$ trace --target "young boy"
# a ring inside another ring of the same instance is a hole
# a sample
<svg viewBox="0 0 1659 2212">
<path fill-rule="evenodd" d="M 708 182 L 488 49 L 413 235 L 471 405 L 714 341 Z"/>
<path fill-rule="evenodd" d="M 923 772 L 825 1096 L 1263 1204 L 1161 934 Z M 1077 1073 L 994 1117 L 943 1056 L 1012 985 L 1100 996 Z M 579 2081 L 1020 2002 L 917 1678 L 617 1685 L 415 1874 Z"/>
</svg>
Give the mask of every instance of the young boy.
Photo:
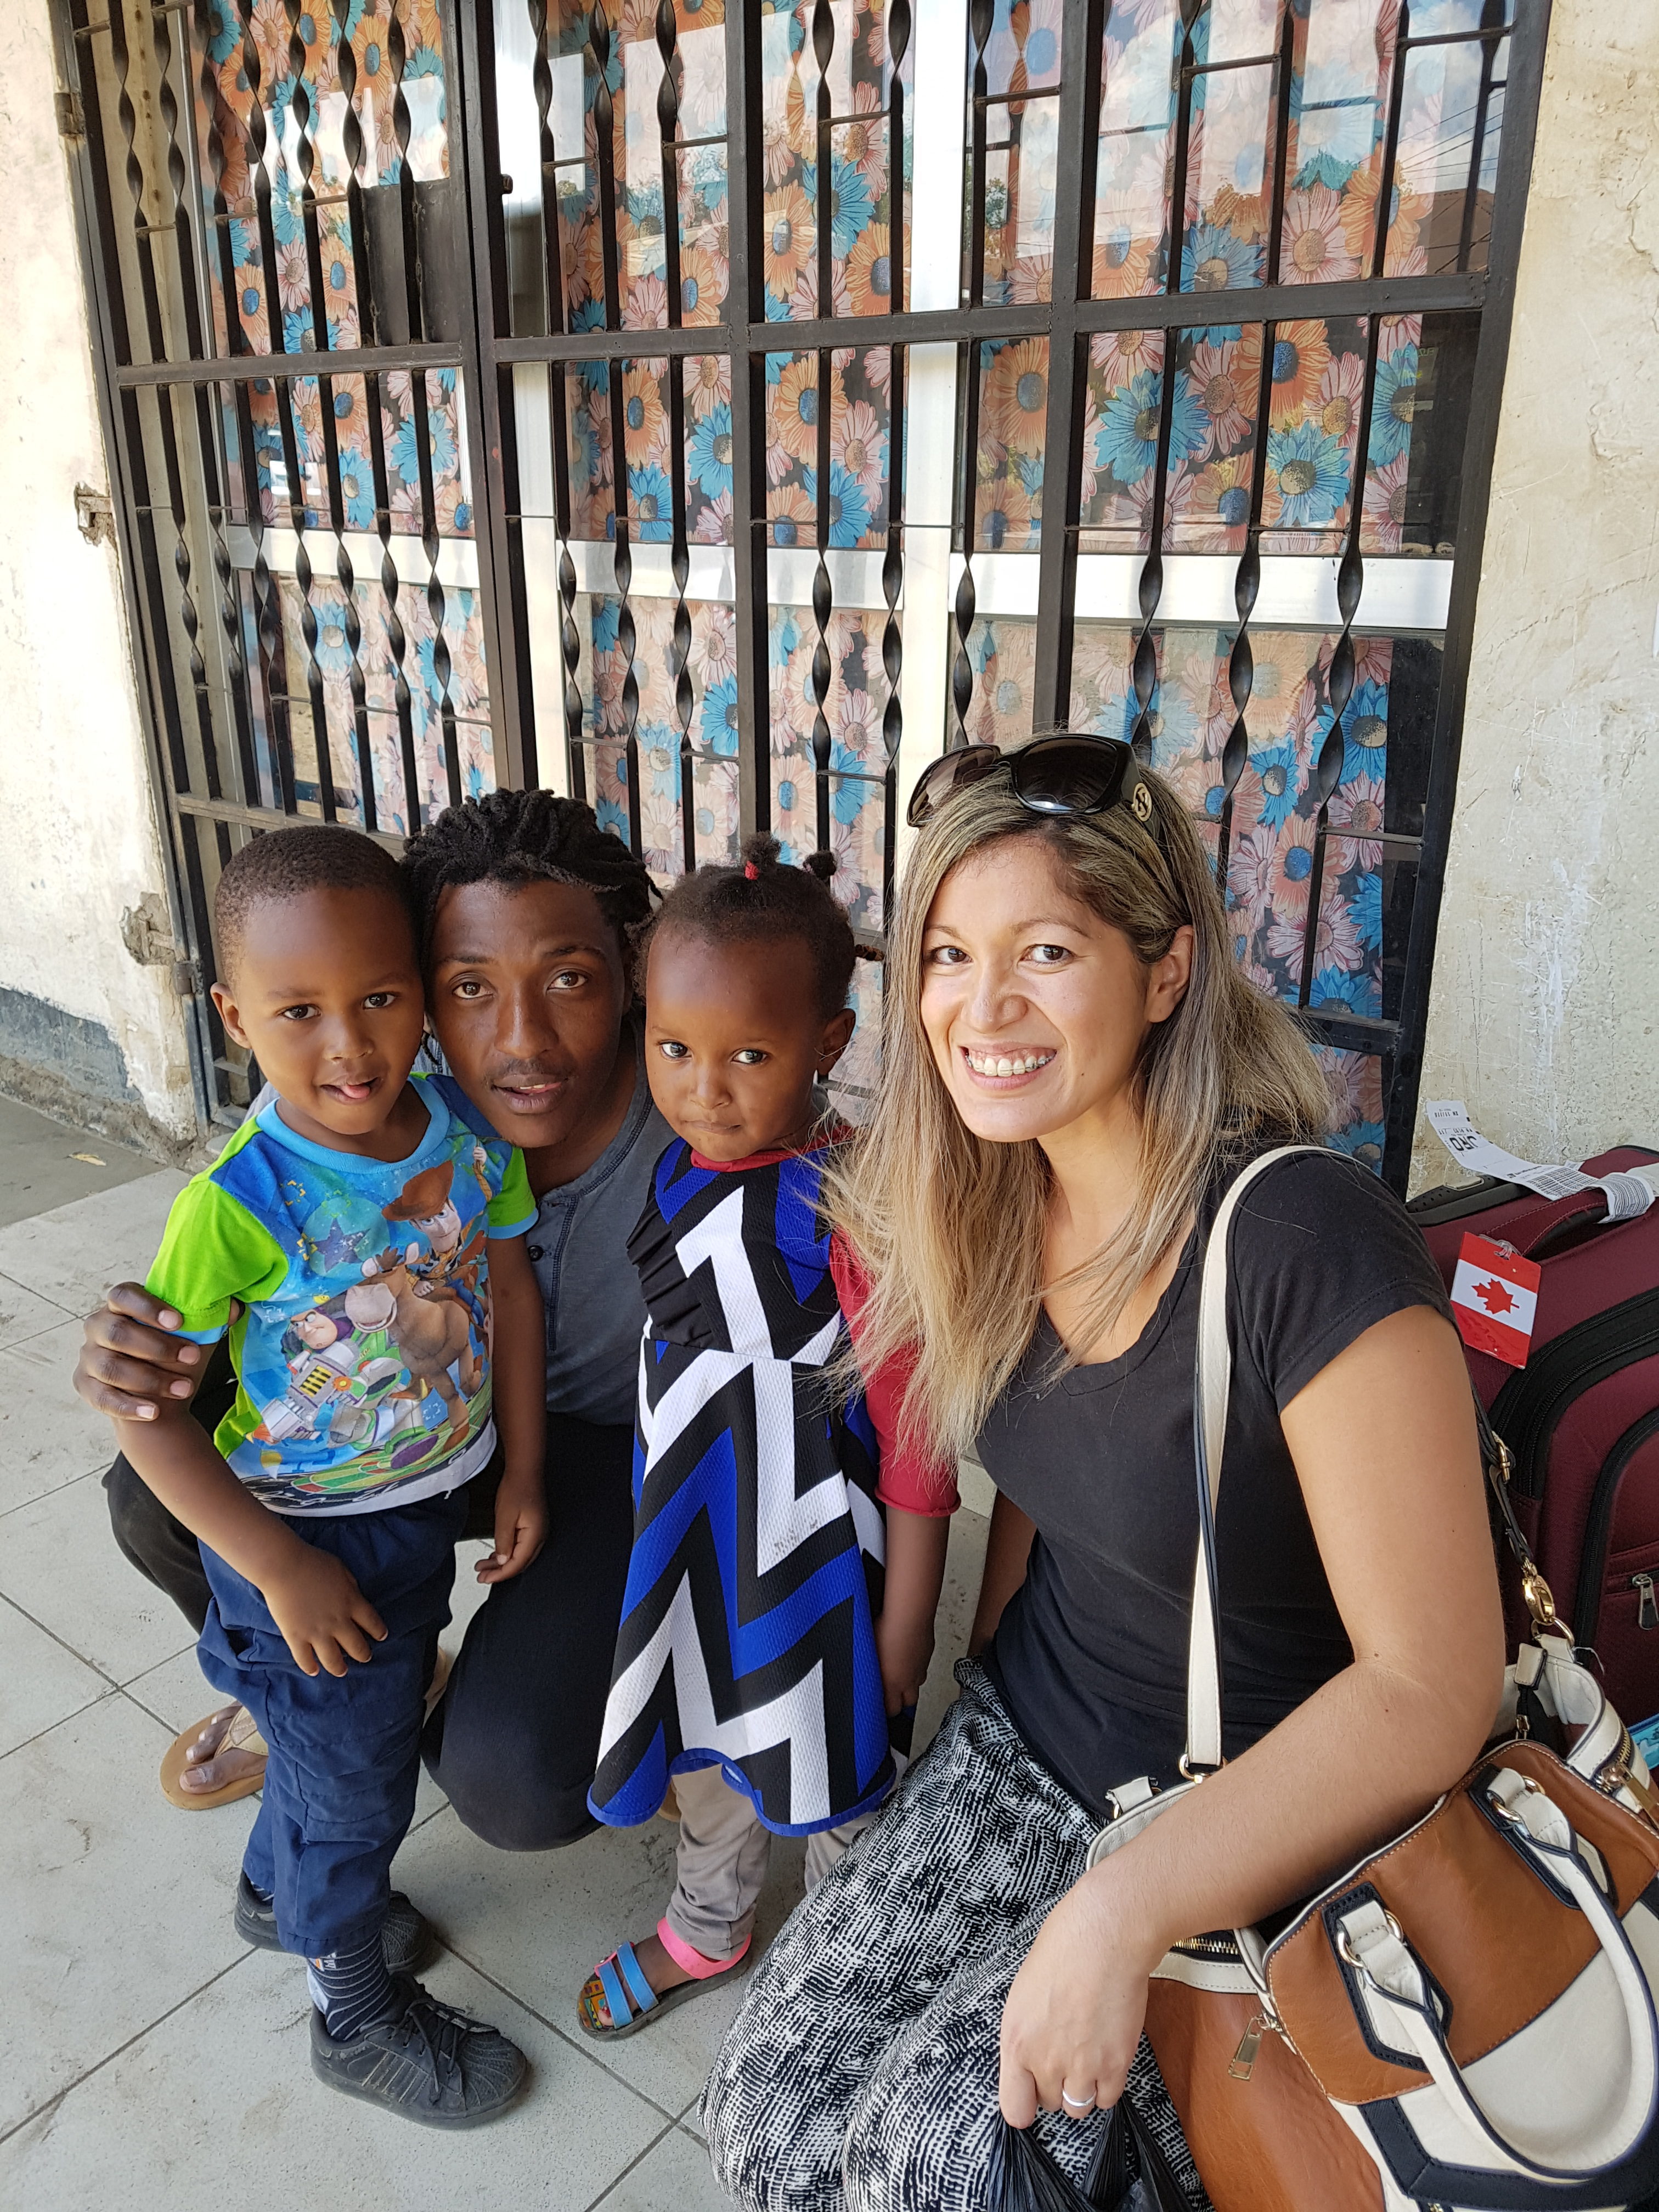
<svg viewBox="0 0 1659 2212">
<path fill-rule="evenodd" d="M 239 1395 L 211 1443 L 180 1406 L 118 1424 L 125 1455 L 158 1497 L 199 1539 L 214 1598 L 198 1650 L 209 1680 L 251 1710 L 270 1748 L 264 1796 L 244 1856 L 234 1923 L 247 1941 L 308 1958 L 313 2069 L 336 2087 L 434 2127 L 472 2125 L 502 2109 L 524 2078 L 524 2055 L 499 2033 L 427 1995 L 409 1972 L 430 1938 L 421 1916 L 389 1887 L 389 1867 L 413 1813 L 423 1696 L 448 1608 L 466 1481 L 490 1459 L 499 1427 L 505 1465 L 485 1582 L 520 1573 L 543 1542 L 541 1305 L 522 1238 L 534 1215 L 521 1156 L 482 1121 L 449 1078 L 410 1075 L 425 1018 L 415 937 L 395 861 L 368 836 L 320 823 L 259 836 L 225 866 L 215 898 L 222 980 L 212 994 L 228 1034 L 253 1053 L 276 1094 L 175 1201 L 149 1284 L 199 1343 L 230 1332 Z"/>
</svg>

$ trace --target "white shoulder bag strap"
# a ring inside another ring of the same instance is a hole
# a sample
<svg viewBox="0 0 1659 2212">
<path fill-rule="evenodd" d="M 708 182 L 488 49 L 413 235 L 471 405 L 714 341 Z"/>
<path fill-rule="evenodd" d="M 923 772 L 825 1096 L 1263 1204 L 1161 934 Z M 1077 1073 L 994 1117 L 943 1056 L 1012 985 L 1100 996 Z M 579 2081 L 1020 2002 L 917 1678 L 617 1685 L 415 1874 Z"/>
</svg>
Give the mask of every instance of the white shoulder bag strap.
<svg viewBox="0 0 1659 2212">
<path fill-rule="evenodd" d="M 1218 1769 L 1223 1763 L 1219 1610 L 1215 1540 L 1215 1526 L 1230 1398 L 1231 1353 L 1228 1319 L 1229 1251 L 1232 1224 L 1240 1201 L 1259 1176 L 1278 1162 L 1301 1152 L 1341 1158 L 1322 1146 L 1298 1145 L 1274 1148 L 1249 1164 L 1233 1182 L 1217 1212 L 1202 1262 L 1195 1370 L 1194 1435 L 1200 1524 L 1191 1619 L 1187 1690 L 1187 1747 L 1182 1771 L 1194 1778 Z"/>
</svg>

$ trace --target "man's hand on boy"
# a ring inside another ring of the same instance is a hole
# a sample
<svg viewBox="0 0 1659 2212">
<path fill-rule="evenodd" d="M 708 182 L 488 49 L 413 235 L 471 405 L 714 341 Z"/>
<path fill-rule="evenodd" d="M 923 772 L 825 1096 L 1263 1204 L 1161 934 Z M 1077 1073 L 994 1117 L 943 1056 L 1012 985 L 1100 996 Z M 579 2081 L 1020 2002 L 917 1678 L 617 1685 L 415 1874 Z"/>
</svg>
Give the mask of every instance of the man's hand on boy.
<svg viewBox="0 0 1659 2212">
<path fill-rule="evenodd" d="M 177 1334 L 182 1317 L 137 1283 L 121 1283 L 108 1291 L 106 1302 L 83 1322 L 83 1340 L 72 1381 L 78 1395 L 92 1409 L 117 1419 L 154 1420 L 163 1406 L 188 1402 L 200 1383 L 211 1349 Z"/>
<path fill-rule="evenodd" d="M 477 1580 L 486 1584 L 506 1581 L 523 1572 L 539 1553 L 548 1534 L 549 1521 L 541 1470 L 523 1477 L 504 1476 L 496 1493 L 494 1549 L 477 1565 Z"/>
<path fill-rule="evenodd" d="M 346 1674 L 348 1660 L 369 1662 L 373 1643 L 384 1641 L 388 1632 L 380 1614 L 362 1592 L 350 1571 L 333 1555 L 296 1540 L 292 1555 L 264 1576 L 259 1587 L 269 1608 L 300 1669 L 313 1677 L 321 1670 L 337 1677 Z"/>
</svg>

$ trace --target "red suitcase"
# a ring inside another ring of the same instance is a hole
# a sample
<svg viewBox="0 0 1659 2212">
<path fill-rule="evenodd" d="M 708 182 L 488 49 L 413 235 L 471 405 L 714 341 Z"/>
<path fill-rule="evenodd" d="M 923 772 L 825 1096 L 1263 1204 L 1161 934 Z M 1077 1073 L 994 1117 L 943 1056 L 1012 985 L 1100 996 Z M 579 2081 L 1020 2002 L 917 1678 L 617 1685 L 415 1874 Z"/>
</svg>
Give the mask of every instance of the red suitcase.
<svg viewBox="0 0 1659 2212">
<path fill-rule="evenodd" d="M 1552 1202 L 1518 1185 L 1489 1179 L 1461 1190 L 1433 1189 L 1410 1204 L 1449 1290 L 1465 1232 L 1504 1241 L 1540 1264 L 1541 1278 L 1528 1364 L 1517 1370 L 1486 1353 L 1465 1348 L 1477 1395 L 1510 1455 L 1510 1502 L 1559 1608 L 1579 1644 L 1595 1652 L 1607 1697 L 1632 1725 L 1659 1711 L 1659 1203 L 1638 1218 L 1608 1223 L 1605 1194 L 1594 1188 Z M 1590 1175 L 1651 1165 L 1659 1152 L 1626 1146 L 1583 1163 Z M 1512 1643 L 1525 1638 L 1528 1617 L 1514 1574 L 1505 1589 Z"/>
</svg>

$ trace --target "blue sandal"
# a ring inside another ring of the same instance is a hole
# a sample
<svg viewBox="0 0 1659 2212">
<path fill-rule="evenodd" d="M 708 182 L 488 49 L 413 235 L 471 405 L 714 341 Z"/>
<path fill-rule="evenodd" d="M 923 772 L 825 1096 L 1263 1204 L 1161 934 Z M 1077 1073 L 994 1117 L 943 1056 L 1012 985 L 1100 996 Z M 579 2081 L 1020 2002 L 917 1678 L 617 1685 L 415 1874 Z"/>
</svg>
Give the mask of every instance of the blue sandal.
<svg viewBox="0 0 1659 2212">
<path fill-rule="evenodd" d="M 592 1971 L 579 1996 L 578 2022 L 583 2032 L 594 2039 L 609 2040 L 629 2037 L 658 2016 L 705 1992 L 714 1983 L 745 1972 L 749 1963 L 750 1939 L 730 1960 L 718 1961 L 703 1958 L 669 1929 L 665 1920 L 656 1931 L 672 1956 L 693 1978 L 662 1994 L 653 1989 L 630 1942 L 625 1941 Z M 599 2008 L 601 2002 L 610 2012 L 610 2026 L 600 2021 Z"/>
</svg>

